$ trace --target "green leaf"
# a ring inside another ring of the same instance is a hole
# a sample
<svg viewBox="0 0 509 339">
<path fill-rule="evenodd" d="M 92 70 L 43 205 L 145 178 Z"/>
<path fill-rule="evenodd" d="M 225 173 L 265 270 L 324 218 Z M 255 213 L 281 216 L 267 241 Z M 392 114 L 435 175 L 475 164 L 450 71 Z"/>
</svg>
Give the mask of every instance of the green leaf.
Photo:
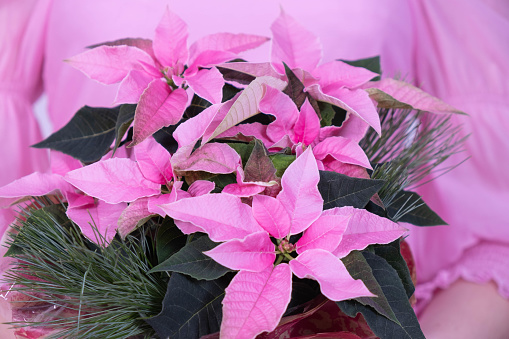
<svg viewBox="0 0 509 339">
<path fill-rule="evenodd" d="M 378 297 L 362 297 L 354 299 L 364 305 L 368 305 L 372 307 L 380 314 L 393 321 L 398 324 L 400 324 L 390 305 L 388 300 L 376 279 L 371 268 L 362 254 L 358 251 L 352 251 L 349 255 L 341 259 L 351 276 L 355 279 L 361 279 L 372 294 L 373 293 Z"/>
<path fill-rule="evenodd" d="M 223 102 L 227 101 L 231 99 L 238 93 L 242 90 L 232 85 L 226 83 L 223 87 L 222 92 L 223 92 L 222 101 Z"/>
<path fill-rule="evenodd" d="M 253 148 L 249 158 L 244 168 L 245 178 L 245 182 L 269 182 L 276 179 L 276 168 L 267 154 L 267 150 L 261 141 L 257 139 L 255 139 Z"/>
<path fill-rule="evenodd" d="M 380 180 L 355 178 L 334 172 L 328 171 L 320 171 L 320 180 L 318 184 L 318 188 L 324 200 L 324 209 L 330 209 L 335 207 L 352 206 L 356 208 L 364 208 L 368 203 L 371 198 L 383 185 L 384 181 Z"/>
<path fill-rule="evenodd" d="M 217 68 L 221 73 L 226 81 L 234 81 L 240 84 L 247 85 L 249 85 L 256 77 L 253 76 L 242 72 L 226 68 L 221 67 L 217 67 Z"/>
<path fill-rule="evenodd" d="M 197 281 L 193 279 L 177 273 L 173 273 L 168 284 L 166 294 L 163 301 L 162 310 L 157 316 L 147 319 L 146 322 L 156 331 L 160 338 L 183 339 L 197 339 L 205 335 L 219 331 L 222 318 L 222 307 L 221 303 L 225 294 L 225 289 L 231 281 L 231 277 L 227 276 L 211 281 Z"/>
<path fill-rule="evenodd" d="M 385 259 L 365 250 L 362 254 L 371 268 L 374 276 L 381 288 L 388 301 L 391 308 L 397 319 L 399 324 L 381 315 L 371 307 L 362 304 L 358 301 L 354 300 L 348 300 L 336 303 L 344 313 L 352 317 L 359 313 L 363 315 L 372 331 L 381 339 L 425 339 L 416 316 L 410 304 L 404 287 L 396 271 Z"/>
<path fill-rule="evenodd" d="M 358 67 L 362 67 L 380 75 L 381 75 L 381 68 L 380 57 L 377 56 L 373 57 L 350 61 L 344 60 L 340 60 L 350 65 Z M 372 81 L 376 81 L 380 80 L 380 77 L 375 77 L 377 78 L 372 79 Z"/>
<path fill-rule="evenodd" d="M 398 239 L 393 242 L 389 244 L 372 246 L 375 254 L 385 259 L 396 271 L 405 289 L 408 299 L 412 296 L 415 290 L 415 287 L 412 280 L 410 271 L 406 262 L 401 253 L 400 244 L 401 240 Z"/>
<path fill-rule="evenodd" d="M 417 193 L 406 191 L 401 191 L 387 208 L 388 216 L 392 219 L 402 222 L 406 222 L 418 226 L 428 226 L 447 225 L 447 223 L 427 205 Z"/>
<path fill-rule="evenodd" d="M 185 246 L 187 239 L 187 235 L 183 234 L 180 230 L 175 224 L 172 218 L 168 217 L 165 217 L 162 224 L 159 226 L 156 237 L 156 250 L 158 261 L 158 263 L 162 263 Z"/>
<path fill-rule="evenodd" d="M 229 174 L 222 174 L 216 175 L 209 179 L 211 181 L 215 183 L 215 188 L 214 193 L 219 193 L 223 188 L 229 184 L 236 183 L 237 183 L 236 176 L 233 172 Z"/>
<path fill-rule="evenodd" d="M 128 130 L 131 124 L 134 119 L 135 112 L 137 105 L 135 104 L 125 104 L 120 106 L 119 114 L 116 122 L 115 131 L 115 144 L 112 153 L 114 154 L 119 146 L 121 142 L 123 137 Z"/>
<path fill-rule="evenodd" d="M 43 141 L 32 146 L 36 148 L 47 148 L 67 154 L 83 162 L 88 163 L 96 161 L 109 151 L 111 145 L 115 137 L 115 130 L 120 108 L 98 108 L 83 106 L 66 125 Z"/>
<path fill-rule="evenodd" d="M 194 95 L 190 104 L 186 109 L 183 115 L 187 118 L 191 118 L 197 115 L 207 108 L 211 106 L 212 104 L 208 101 L 202 98 L 195 94 Z"/>
<path fill-rule="evenodd" d="M 219 244 L 212 241 L 206 236 L 203 236 L 187 244 L 180 250 L 166 260 L 149 271 L 149 273 L 167 271 L 176 272 L 188 275 L 199 280 L 213 280 L 217 279 L 231 271 L 231 270 L 217 263 L 212 258 L 202 253 L 215 247 Z"/>
<path fill-rule="evenodd" d="M 231 147 L 238 153 L 242 160 L 243 167 L 245 167 L 248 160 L 252 152 L 254 147 L 254 142 L 249 142 L 251 143 L 226 143 Z"/>
<path fill-rule="evenodd" d="M 283 93 L 287 94 L 292 100 L 296 105 L 299 111 L 307 96 L 307 92 L 304 92 L 305 87 L 303 83 L 299 80 L 292 70 L 284 63 L 285 71 L 288 81 L 288 85 L 283 91 Z"/>
<path fill-rule="evenodd" d="M 307 279 L 299 279 L 294 275 L 292 278 L 292 286 L 291 299 L 284 316 L 288 316 L 290 315 L 300 313 L 296 311 L 302 311 L 303 306 L 307 303 L 319 296 L 321 296 L 320 285 L 315 280 Z"/>
<path fill-rule="evenodd" d="M 324 102 L 318 102 L 321 118 L 321 127 L 331 126 L 332 125 L 340 127 L 346 119 L 347 115 L 347 111 L 337 106 Z"/>
<path fill-rule="evenodd" d="M 279 153 L 281 154 L 274 154 L 269 156 L 273 164 L 277 171 L 276 172 L 276 176 L 281 177 L 290 164 L 296 159 L 296 155 L 291 155 L 283 154 Z"/>
<path fill-rule="evenodd" d="M 168 126 L 169 127 L 164 127 L 155 133 L 154 132 L 153 136 L 157 142 L 163 146 L 170 154 L 174 154 L 177 150 L 178 149 L 178 145 L 177 141 L 173 138 L 173 133 L 180 124 L 181 124 L 182 120 L 178 123 L 179 124 Z"/>
</svg>

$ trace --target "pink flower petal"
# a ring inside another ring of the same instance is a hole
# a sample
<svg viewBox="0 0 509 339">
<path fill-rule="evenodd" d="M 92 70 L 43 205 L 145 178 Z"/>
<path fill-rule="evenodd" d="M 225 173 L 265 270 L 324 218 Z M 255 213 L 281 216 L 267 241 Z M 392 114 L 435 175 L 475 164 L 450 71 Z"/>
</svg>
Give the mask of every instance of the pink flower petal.
<svg viewBox="0 0 509 339">
<path fill-rule="evenodd" d="M 187 95 L 186 90 L 179 88 L 171 92 L 169 85 L 159 79 L 155 79 L 149 85 L 141 97 L 135 113 L 133 132 L 133 140 L 130 146 L 135 146 L 160 129 L 178 123 L 182 117 L 187 104 Z"/>
<path fill-rule="evenodd" d="M 370 88 L 375 88 L 384 92 L 400 102 L 411 105 L 414 109 L 424 111 L 435 113 L 464 113 L 435 97 L 408 83 L 390 78 L 385 78 L 380 81 L 367 83 L 365 87 L 369 91 Z"/>
<path fill-rule="evenodd" d="M 257 122 L 249 124 L 242 124 L 233 127 L 229 129 L 217 136 L 217 138 L 233 138 L 239 140 L 251 141 L 255 138 L 261 140 L 267 148 L 273 144 L 272 138 L 268 137 L 267 132 L 267 126 Z"/>
<path fill-rule="evenodd" d="M 241 93 L 217 128 L 214 131 L 204 142 L 206 142 L 248 118 L 259 113 L 258 106 L 266 91 L 266 85 L 282 90 L 287 86 L 286 82 L 270 77 L 259 77 L 250 83 Z"/>
<path fill-rule="evenodd" d="M 375 131 L 379 134 L 381 133 L 381 128 L 379 116 L 373 103 L 369 97 L 369 95 L 361 90 L 351 90 L 343 88 L 336 89 L 326 94 L 322 91 L 319 85 L 315 84 L 306 88 L 306 91 L 316 100 L 330 103 L 344 109 L 348 112 L 354 114 L 363 120 L 376 130 Z"/>
<path fill-rule="evenodd" d="M 195 180 L 189 187 L 187 191 L 190 195 L 194 197 L 199 196 L 206 194 L 209 194 L 215 187 L 215 183 L 210 181 L 204 180 Z"/>
<path fill-rule="evenodd" d="M 67 60 L 72 66 L 85 74 L 92 79 L 104 84 L 111 84 L 119 82 L 133 69 L 142 69 L 140 62 L 144 62 L 148 64 L 153 64 L 153 59 L 145 52 L 137 48 L 123 45 L 125 46 L 102 46 L 86 51 Z"/>
<path fill-rule="evenodd" d="M 204 253 L 220 264 L 228 268 L 235 270 L 244 270 L 252 272 L 260 272 L 273 265 L 276 257 L 275 250 L 275 246 L 271 241 L 269 236 L 264 230 L 247 236 L 243 239 L 234 239 L 224 243 Z"/>
<path fill-rule="evenodd" d="M 314 249 L 323 249 L 330 252 L 337 248 L 347 227 L 350 216 L 346 215 L 332 215 L 322 214 L 304 233 L 303 235 L 296 244 L 297 248 L 297 253 L 301 253 L 307 250 Z"/>
<path fill-rule="evenodd" d="M 168 215 L 174 219 L 192 223 L 205 231 L 213 241 L 225 241 L 233 239 L 241 239 L 250 234 L 263 230 L 257 223 L 253 217 L 249 206 L 241 202 L 240 198 L 232 195 L 224 194 L 209 194 L 205 195 L 183 199 L 167 205 L 161 205 L 162 210 Z"/>
<path fill-rule="evenodd" d="M 370 179 L 370 176 L 365 168 L 361 166 L 344 163 L 335 159 L 332 156 L 328 155 L 323 160 L 319 160 L 322 164 L 322 170 L 335 172 L 356 178 Z"/>
<path fill-rule="evenodd" d="M 295 132 L 294 140 L 296 144 L 301 142 L 305 145 L 310 145 L 313 141 L 318 136 L 320 128 L 320 121 L 318 116 L 313 108 L 309 102 L 307 98 L 306 99 L 302 106 L 297 120 L 294 127 L 294 134 Z"/>
<path fill-rule="evenodd" d="M 83 234 L 91 241 L 97 244 L 101 244 L 91 225 L 93 225 L 97 228 L 97 232 L 103 236 L 107 244 L 109 244 L 116 234 L 117 222 L 121 214 L 127 206 L 127 203 L 109 204 L 98 199 L 97 204 L 85 205 L 80 207 L 68 208 L 66 213 L 69 218 L 79 226 Z"/>
<path fill-rule="evenodd" d="M 269 38 L 256 35 L 225 33 L 217 33 L 215 34 L 208 35 L 199 39 L 192 44 L 189 49 L 191 57 L 190 64 L 193 64 L 193 56 L 196 56 L 205 51 L 225 51 L 237 54 L 241 52 L 255 48 L 270 40 Z"/>
<path fill-rule="evenodd" d="M 322 57 L 322 48 L 318 38 L 313 33 L 309 31 L 293 18 L 281 10 L 281 14 L 271 26 L 271 30 L 273 34 L 272 54 L 271 59 L 272 63 L 280 73 L 284 73 L 282 62 L 285 62 L 291 69 L 296 68 L 300 68 L 311 71 L 315 69 Z"/>
<path fill-rule="evenodd" d="M 290 269 L 287 264 L 281 264 L 275 267 L 269 267 L 261 272 L 253 272 L 241 271 L 234 278 L 226 290 L 226 294 L 223 303 L 223 318 L 221 326 L 221 336 L 225 338 L 248 339 L 254 338 L 259 334 L 265 331 L 273 331 L 277 326 L 289 303 L 291 297 L 292 283 L 292 277 Z"/>
<path fill-rule="evenodd" d="M 260 111 L 267 114 L 273 115 L 276 119 L 267 126 L 267 136 L 273 140 L 279 141 L 281 139 L 286 135 L 293 137 L 294 133 L 294 126 L 299 116 L 299 112 L 295 104 L 289 96 L 274 88 L 266 85 L 266 92 L 262 100 L 260 101 L 259 106 Z"/>
<path fill-rule="evenodd" d="M 178 16 L 167 8 L 163 17 L 156 28 L 156 32 L 153 44 L 154 53 L 161 64 L 164 66 L 174 67 L 179 63 L 184 64 L 188 58 L 188 52 L 187 43 L 188 33 L 187 24 Z"/>
<path fill-rule="evenodd" d="M 221 103 L 223 94 L 222 89 L 224 85 L 224 80 L 222 75 L 216 68 L 204 69 L 198 71 L 194 76 L 190 77 L 185 77 L 188 84 L 195 93 L 202 98 L 214 104 Z"/>
<path fill-rule="evenodd" d="M 50 153 L 51 171 L 53 174 L 57 174 L 63 176 L 70 171 L 83 167 L 80 161 L 66 154 L 57 151 L 51 150 Z"/>
<path fill-rule="evenodd" d="M 76 190 L 72 186 L 67 183 L 61 175 L 35 172 L 26 176 L 16 180 L 0 188 L 0 206 L 7 206 L 26 196 L 41 196 L 54 193 L 58 191 L 63 192 Z"/>
<path fill-rule="evenodd" d="M 118 232 L 120 236 L 124 239 L 127 235 L 136 229 L 140 221 L 154 214 L 148 210 L 148 204 L 149 198 L 141 198 L 129 204 L 123 211 L 120 216 L 118 220 Z"/>
<path fill-rule="evenodd" d="M 315 158 L 310 147 L 287 168 L 281 179 L 282 191 L 278 194 L 277 198 L 284 206 L 290 216 L 291 224 L 290 234 L 297 234 L 302 232 L 314 222 L 321 215 L 323 206 L 323 200 L 317 187 L 319 180 L 319 174 Z"/>
<path fill-rule="evenodd" d="M 341 258 L 345 256 L 353 250 L 361 250 L 372 244 L 386 244 L 398 239 L 405 234 L 408 230 L 386 218 L 380 217 L 363 209 L 356 209 L 352 207 L 342 207 L 327 213 L 346 214 L 352 215 L 347 228 L 339 245 L 332 253 Z"/>
<path fill-rule="evenodd" d="M 355 142 L 349 139 L 341 137 L 330 137 L 317 144 L 313 150 L 316 158 L 322 160 L 328 155 L 330 155 L 335 159 L 344 163 L 352 164 L 362 166 L 371 170 L 371 166 L 369 160 L 361 147 Z"/>
<path fill-rule="evenodd" d="M 136 162 L 129 159 L 118 158 L 97 162 L 87 166 L 70 172 L 65 176 L 65 180 L 84 192 L 89 195 L 100 199 L 111 204 L 123 202 L 131 202 L 141 197 L 152 196 L 160 193 L 160 185 L 146 179 L 142 174 Z"/>
<path fill-rule="evenodd" d="M 261 227 L 274 237 L 278 239 L 282 239 L 289 234 L 291 224 L 290 217 L 282 204 L 279 200 L 269 196 L 261 195 L 253 196 L 252 211 L 254 217 Z"/>
<path fill-rule="evenodd" d="M 139 167 L 144 177 L 149 180 L 159 184 L 165 184 L 169 182 L 173 175 L 170 161 L 171 157 L 170 153 L 160 144 L 153 138 L 147 138 L 147 139 L 134 148 L 135 157 Z"/>
<path fill-rule="evenodd" d="M 185 76 L 191 76 L 195 74 L 201 68 L 207 68 L 221 64 L 227 61 L 235 59 L 238 56 L 234 53 L 226 51 L 212 51 L 208 50 L 203 52 L 196 56 L 194 61 L 190 64 L 188 68 L 185 72 Z"/>
<path fill-rule="evenodd" d="M 178 141 L 179 147 L 188 146 L 194 146 L 197 140 L 201 138 L 204 134 L 209 125 L 212 123 L 214 118 L 218 112 L 222 105 L 221 104 L 217 104 L 209 107 L 204 110 L 198 115 L 187 120 L 178 126 L 172 136 Z"/>
<path fill-rule="evenodd" d="M 350 113 L 348 113 L 347 119 L 343 123 L 339 129 L 339 133 L 338 135 L 352 140 L 358 143 L 363 139 L 369 129 L 369 125 L 363 120 L 357 116 Z"/>
<path fill-rule="evenodd" d="M 120 83 L 114 103 L 118 104 L 125 103 L 131 103 L 133 104 L 138 103 L 143 92 L 154 79 L 154 77 L 142 70 L 131 70 L 124 79 Z"/>
<path fill-rule="evenodd" d="M 189 154 L 193 147 L 191 146 L 181 147 L 173 156 L 171 162 L 175 173 L 179 173 L 189 171 L 204 171 L 209 173 L 222 174 L 233 173 L 241 162 L 240 157 L 236 151 L 226 144 L 212 143 L 210 144 L 206 144 L 199 148 L 189 155 Z"/>
<path fill-rule="evenodd" d="M 233 105 L 240 96 L 242 92 L 239 92 L 231 99 L 223 103 L 215 115 L 207 126 L 202 136 L 202 144 L 206 140 L 210 140 L 212 135 L 217 128 L 221 123 L 228 113 Z"/>
<path fill-rule="evenodd" d="M 370 297 L 374 295 L 369 291 L 361 280 L 354 280 L 350 275 L 343 264 L 339 259 L 329 252 L 321 249 L 312 249 L 302 252 L 296 259 L 292 260 L 289 264 L 293 273 L 300 278 L 309 278 L 315 280 L 319 283 L 322 294 L 331 300 L 338 301 L 365 296 Z"/>
<path fill-rule="evenodd" d="M 254 196 L 264 191 L 266 187 L 255 184 L 227 184 L 222 191 L 222 193 L 225 193 L 237 196 L 246 198 L 249 197 Z"/>
<path fill-rule="evenodd" d="M 321 65 L 312 72 L 314 76 L 320 79 L 319 83 L 324 92 L 328 92 L 328 90 L 340 87 L 355 88 L 364 84 L 378 75 L 378 74 L 370 71 L 362 67 L 355 67 L 341 61 L 336 60 Z"/>
</svg>

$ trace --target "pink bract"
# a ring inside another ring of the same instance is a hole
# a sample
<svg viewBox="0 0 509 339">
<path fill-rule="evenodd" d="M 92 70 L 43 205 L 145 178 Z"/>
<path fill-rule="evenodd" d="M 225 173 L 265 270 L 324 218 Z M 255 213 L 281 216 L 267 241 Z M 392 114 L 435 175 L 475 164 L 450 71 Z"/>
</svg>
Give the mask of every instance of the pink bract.
<svg viewBox="0 0 509 339">
<path fill-rule="evenodd" d="M 160 206 L 166 213 L 176 220 L 194 225 L 209 235 L 212 240 L 225 242 L 205 253 L 222 265 L 231 269 L 240 271 L 229 287 L 223 305 L 224 320 L 221 329 L 222 333 L 236 333 L 243 324 L 248 324 L 250 336 L 272 329 L 284 313 L 287 303 L 279 308 L 262 322 L 252 313 L 239 312 L 253 307 L 252 300 L 270 300 L 279 298 L 281 291 L 260 288 L 256 295 L 249 293 L 242 293 L 240 280 L 248 276 L 253 280 L 267 281 L 272 271 L 287 270 L 288 265 L 284 264 L 273 266 L 275 257 L 297 250 L 298 256 L 289 262 L 289 269 L 299 277 L 315 279 L 319 282 L 323 294 L 336 301 L 358 297 L 372 295 L 360 280 L 353 280 L 339 259 L 333 252 L 339 248 L 341 253 L 348 248 L 360 247 L 364 240 L 344 248 L 340 246 L 349 226 L 353 233 L 364 228 L 369 232 L 364 239 L 370 239 L 370 243 L 387 243 L 400 237 L 406 230 L 389 221 L 378 231 L 377 226 L 378 220 L 363 219 L 369 226 L 350 225 L 352 218 L 356 217 L 356 211 L 348 208 L 339 208 L 323 211 L 323 200 L 317 188 L 319 177 L 317 162 L 309 146 L 286 170 L 281 180 L 282 190 L 275 198 L 262 195 L 254 195 L 251 208 L 237 198 L 225 193 L 204 195 L 196 198 L 190 198 Z M 299 241 L 294 245 L 288 242 L 290 235 L 304 232 Z M 288 286 L 285 294 L 291 292 L 291 286 Z M 278 245 L 274 245 L 271 236 Z"/>
</svg>

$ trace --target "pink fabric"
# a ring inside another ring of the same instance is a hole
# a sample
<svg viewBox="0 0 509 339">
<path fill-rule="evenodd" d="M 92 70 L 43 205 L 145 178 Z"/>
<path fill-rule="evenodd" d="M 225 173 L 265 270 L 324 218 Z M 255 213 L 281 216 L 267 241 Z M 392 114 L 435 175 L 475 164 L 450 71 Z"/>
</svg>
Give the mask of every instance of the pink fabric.
<svg viewBox="0 0 509 339">
<path fill-rule="evenodd" d="M 41 136 L 37 122 L 33 114 L 32 105 L 40 94 L 42 89 L 41 68 L 42 70 L 45 26 L 45 15 L 48 5 L 47 1 L 30 0 L 26 1 L 9 0 L 0 2 L 0 45 L 5 52 L 0 53 L 0 154 L 2 158 L 0 165 L 0 187 L 24 175 L 28 175 L 34 171 L 45 171 L 48 165 L 46 150 L 29 149 L 29 146 L 41 140 Z M 37 10 L 40 15 L 32 10 Z"/>
<path fill-rule="evenodd" d="M 509 299 L 509 279 L 506 274 L 498 274 L 508 267 L 502 260 L 491 260 L 505 254 L 509 245 L 509 219 L 504 212 L 509 199 L 509 142 L 506 133 L 509 123 L 509 4 L 502 0 L 424 0 L 416 1 L 394 0 L 320 1 L 298 0 L 263 0 L 247 2 L 232 0 L 145 1 L 141 0 L 52 0 L 3 0 L 0 6 L 0 39 L 5 53 L 0 54 L 0 105 L 2 120 L 0 127 L 0 153 L 3 158 L 0 168 L 0 185 L 34 170 L 45 170 L 47 165 L 40 151 L 28 151 L 27 146 L 41 139 L 29 106 L 41 91 L 41 70 L 49 103 L 49 111 L 54 129 L 63 126 L 78 108 L 86 104 L 92 106 L 110 106 L 114 100 L 116 88 L 95 83 L 61 61 L 84 50 L 85 46 L 124 37 L 151 37 L 166 4 L 190 25 L 190 42 L 205 34 L 224 31 L 270 35 L 269 26 L 279 13 L 281 4 L 285 11 L 320 36 L 324 48 L 323 63 L 338 58 L 353 59 L 381 54 L 385 77 L 400 73 L 406 80 L 413 80 L 428 92 L 469 113 L 470 117 L 454 117 L 455 123 L 465 125 L 464 134 L 470 134 L 466 152 L 453 159 L 452 164 L 471 156 L 467 162 L 452 172 L 421 188 L 424 198 L 451 226 L 413 229 L 409 240 L 416 260 L 419 283 L 416 294 L 428 299 L 436 288 L 443 288 L 459 277 L 477 282 L 493 279 L 498 284 L 500 293 Z M 254 61 L 267 61 L 270 53 L 268 44 L 255 52 L 246 53 L 245 58 Z M 491 252 L 490 257 L 477 254 Z M 480 271 L 483 279 L 475 278 Z"/>
<path fill-rule="evenodd" d="M 506 211 L 509 200 L 509 140 L 506 132 L 509 125 L 509 62 L 507 58 L 509 54 L 509 2 L 454 1 L 413 1 L 411 11 L 414 21 L 414 44 L 412 49 L 416 59 L 410 74 L 424 89 L 469 114 L 469 117 L 459 116 L 454 117 L 454 123 L 463 125 L 462 135 L 470 134 L 466 147 L 466 152 L 455 157 L 449 164 L 453 164 L 470 157 L 468 161 L 451 172 L 422 187 L 420 191 L 426 201 L 448 222 L 450 226 L 425 229 L 414 228 L 409 239 L 416 261 L 418 279 L 421 284 L 417 289 L 417 296 L 427 295 L 427 300 L 434 288 L 445 288 L 459 278 L 480 283 L 477 274 L 483 275 L 483 281 L 492 280 L 496 282 L 502 296 L 509 298 L 509 280 L 507 274 L 499 274 L 509 267 L 504 260 L 493 260 L 497 257 L 506 258 L 509 241 L 509 220 Z M 449 15 L 453 7 L 455 15 Z M 491 256 L 480 255 L 489 252 Z M 476 260 L 469 260 L 476 255 Z"/>
</svg>

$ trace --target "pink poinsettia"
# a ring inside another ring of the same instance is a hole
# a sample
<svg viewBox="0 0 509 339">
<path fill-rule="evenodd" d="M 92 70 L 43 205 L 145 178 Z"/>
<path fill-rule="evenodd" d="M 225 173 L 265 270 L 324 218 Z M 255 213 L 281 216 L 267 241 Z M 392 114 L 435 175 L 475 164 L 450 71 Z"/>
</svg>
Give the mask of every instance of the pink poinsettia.
<svg viewBox="0 0 509 339">
<path fill-rule="evenodd" d="M 236 63 L 222 64 L 221 67 L 249 74 L 256 77 L 268 76 L 285 79 L 283 63 L 288 65 L 305 86 L 304 91 L 310 94 L 315 100 L 326 102 L 342 108 L 354 115 L 359 120 L 372 127 L 379 133 L 381 132 L 380 120 L 373 101 L 362 87 L 369 81 L 378 75 L 364 68 L 352 66 L 337 60 L 321 64 L 321 47 L 318 37 L 302 26 L 294 19 L 282 11 L 280 16 L 276 20 L 271 27 L 273 33 L 271 63 L 269 64 Z"/>
<path fill-rule="evenodd" d="M 181 229 L 185 233 L 196 231 L 207 233 L 212 240 L 224 243 L 205 253 L 222 265 L 239 272 L 227 288 L 223 306 L 222 337 L 252 338 L 261 332 L 274 330 L 290 301 L 293 274 L 300 278 L 309 278 L 317 280 L 324 295 L 336 301 L 372 295 L 362 282 L 351 277 L 340 259 L 354 249 L 362 249 L 373 243 L 388 243 L 400 237 L 406 230 L 395 223 L 362 210 L 346 207 L 323 211 L 323 200 L 317 187 L 319 176 L 316 160 L 309 147 L 287 169 L 283 175 L 281 184 L 283 189 L 276 198 L 255 194 L 251 207 L 241 202 L 240 198 L 229 194 L 208 194 L 194 198 L 184 199 L 161 207 L 167 214 L 176 220 L 194 225 L 193 230 Z M 302 233 L 302 237 L 294 244 L 290 242 L 290 236 Z"/>
<path fill-rule="evenodd" d="M 254 35 L 223 33 L 208 35 L 198 40 L 188 48 L 187 43 L 188 33 L 187 24 L 174 13 L 167 9 L 157 28 L 153 42 L 137 39 L 123 39 L 121 43 L 129 45 L 118 45 L 114 42 L 105 44 L 71 58 L 69 61 L 73 66 L 99 82 L 109 84 L 120 82 L 116 103 L 139 103 L 135 113 L 133 143 L 134 146 L 164 126 L 173 125 L 180 120 L 188 102 L 188 97 L 185 89 L 189 87 L 197 95 L 213 103 L 221 103 L 224 80 L 220 72 L 213 66 L 236 58 L 240 52 L 257 47 L 267 41 L 269 38 Z"/>
</svg>

